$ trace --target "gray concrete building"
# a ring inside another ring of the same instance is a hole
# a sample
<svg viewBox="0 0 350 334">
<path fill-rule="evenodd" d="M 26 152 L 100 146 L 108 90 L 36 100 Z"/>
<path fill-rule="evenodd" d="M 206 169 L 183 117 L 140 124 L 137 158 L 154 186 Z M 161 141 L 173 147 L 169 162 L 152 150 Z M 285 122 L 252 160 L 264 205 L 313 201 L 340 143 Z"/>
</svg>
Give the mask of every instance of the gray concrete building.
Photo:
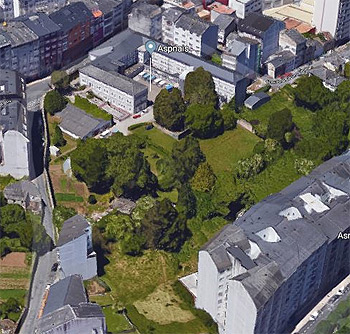
<svg viewBox="0 0 350 334">
<path fill-rule="evenodd" d="M 227 36 L 234 31 L 236 27 L 235 18 L 232 16 L 224 14 L 219 14 L 213 22 L 214 24 L 218 26 L 218 42 L 225 45 Z"/>
<path fill-rule="evenodd" d="M 281 49 L 283 50 L 292 52 L 295 56 L 295 66 L 296 68 L 300 66 L 305 63 L 306 56 L 306 52 L 307 44 L 306 46 L 307 39 L 296 30 L 294 29 L 290 29 L 288 30 L 284 30 L 280 32 L 279 43 Z"/>
<path fill-rule="evenodd" d="M 150 37 L 152 39 L 161 40 L 162 36 L 162 11 L 160 7 L 143 2 L 138 3 L 133 7 L 129 16 L 128 24 L 130 29 L 136 32 L 138 32 Z"/>
<path fill-rule="evenodd" d="M 59 264 L 60 270 L 65 277 L 76 274 L 81 275 L 84 280 L 90 279 L 97 275 L 97 265 L 96 254 L 93 250 L 92 241 L 92 230 L 91 226 L 85 218 L 80 215 L 76 215 L 65 221 L 61 230 L 57 244 Z"/>
<path fill-rule="evenodd" d="M 162 19 L 162 42 L 170 44 L 174 44 L 175 35 L 174 30 L 175 32 L 175 24 L 180 17 L 186 12 L 184 9 L 177 7 L 172 7 L 167 9 L 163 12 Z"/>
<path fill-rule="evenodd" d="M 25 103 L 25 83 L 23 78 L 16 72 L 9 70 L 0 70 L 0 175 L 10 175 L 15 178 L 30 177 L 31 173 L 32 153 L 31 141 L 30 139 L 31 133 L 32 113 L 27 111 Z"/>
<path fill-rule="evenodd" d="M 308 175 L 301 178 L 278 193 L 269 196 L 255 205 L 233 223 L 226 226 L 199 251 L 198 280 L 196 295 L 196 306 L 207 311 L 219 325 L 220 333 L 233 334 L 272 334 L 289 333 L 294 327 L 327 293 L 350 273 L 350 243 L 342 238 L 343 233 L 350 233 L 350 150 L 342 155 L 331 159 L 321 165 Z"/>
<path fill-rule="evenodd" d="M 197 56 L 211 56 L 215 52 L 217 48 L 218 38 L 218 26 L 209 22 L 202 20 L 197 16 L 190 14 L 181 15 L 175 23 L 174 30 L 174 39 L 171 44 L 188 48 L 189 52 Z"/>
<path fill-rule="evenodd" d="M 80 84 L 90 87 L 93 93 L 105 101 L 110 103 L 115 107 L 132 114 L 139 112 L 145 109 L 147 105 L 148 90 L 146 86 L 127 77 L 115 72 L 109 72 L 94 65 L 89 65 L 79 70 L 79 76 Z"/>
<path fill-rule="evenodd" d="M 48 292 L 47 298 L 43 300 L 44 306 L 41 316 L 39 316 L 36 334 L 91 334 L 106 334 L 107 332 L 105 317 L 101 308 L 98 304 L 89 303 L 81 275 L 71 275 L 59 281 L 51 286 Z"/>
<path fill-rule="evenodd" d="M 266 61 L 269 56 L 278 51 L 279 47 L 279 37 L 280 31 L 284 29 L 285 25 L 282 21 L 279 21 L 261 14 L 255 13 L 251 13 L 244 19 L 238 22 L 238 29 L 240 36 L 245 37 L 251 38 L 257 40 L 260 44 L 260 63 L 262 64 Z"/>
</svg>

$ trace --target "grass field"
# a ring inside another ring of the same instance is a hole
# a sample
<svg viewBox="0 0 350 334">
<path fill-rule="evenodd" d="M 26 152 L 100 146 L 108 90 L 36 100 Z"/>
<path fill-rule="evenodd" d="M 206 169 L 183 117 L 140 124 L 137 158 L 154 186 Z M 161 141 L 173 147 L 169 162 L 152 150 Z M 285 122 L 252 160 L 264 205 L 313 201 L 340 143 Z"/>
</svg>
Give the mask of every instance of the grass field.
<svg viewBox="0 0 350 334">
<path fill-rule="evenodd" d="M 132 329 L 132 327 L 123 315 L 118 313 L 111 307 L 103 307 L 103 313 L 105 314 L 108 331 L 110 333 L 119 333 L 123 331 L 128 331 Z"/>
<path fill-rule="evenodd" d="M 310 128 L 311 130 L 314 114 L 314 113 L 304 108 L 298 107 L 294 104 L 293 88 L 289 86 L 285 86 L 282 90 L 274 94 L 269 102 L 259 108 L 255 110 L 250 110 L 244 107 L 243 106 L 243 111 L 239 116 L 250 122 L 254 120 L 260 121 L 258 122 L 260 123 L 254 126 L 258 133 L 262 134 L 266 134 L 268 124 L 270 116 L 275 112 L 286 108 L 290 110 L 292 114 L 293 118 L 293 122 L 295 123 L 303 137 L 307 138 L 310 133 Z"/>
<path fill-rule="evenodd" d="M 93 116 L 93 117 L 102 119 L 107 121 L 111 120 L 111 115 L 99 108 L 94 104 L 90 103 L 88 99 L 83 98 L 79 96 L 75 96 L 75 101 L 74 105 L 79 108 L 83 110 L 87 113 Z"/>
<path fill-rule="evenodd" d="M 6 300 L 9 298 L 24 299 L 25 296 L 27 291 L 23 289 L 2 289 L 4 290 L 0 290 L 0 300 Z"/>
<path fill-rule="evenodd" d="M 85 201 L 84 200 L 83 197 L 79 196 L 73 193 L 57 193 L 56 192 L 55 197 L 58 202 L 77 202 L 81 203 Z"/>
</svg>

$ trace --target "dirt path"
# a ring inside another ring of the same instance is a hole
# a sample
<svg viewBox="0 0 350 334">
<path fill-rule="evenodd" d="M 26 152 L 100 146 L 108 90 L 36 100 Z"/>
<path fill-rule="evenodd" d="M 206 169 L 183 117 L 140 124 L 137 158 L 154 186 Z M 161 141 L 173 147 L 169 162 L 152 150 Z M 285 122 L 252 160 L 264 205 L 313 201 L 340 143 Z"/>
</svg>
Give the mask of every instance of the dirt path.
<svg viewBox="0 0 350 334">
<path fill-rule="evenodd" d="M 26 268 L 27 266 L 26 262 L 25 264 L 26 255 L 25 253 L 19 252 L 12 252 L 4 257 L 3 259 L 0 259 L 0 267 L 4 267 L 7 266 L 9 267 Z"/>
<path fill-rule="evenodd" d="M 162 266 L 163 276 L 164 282 L 165 284 L 168 280 L 166 270 L 166 265 L 165 260 L 162 254 L 161 254 L 160 258 Z"/>
</svg>

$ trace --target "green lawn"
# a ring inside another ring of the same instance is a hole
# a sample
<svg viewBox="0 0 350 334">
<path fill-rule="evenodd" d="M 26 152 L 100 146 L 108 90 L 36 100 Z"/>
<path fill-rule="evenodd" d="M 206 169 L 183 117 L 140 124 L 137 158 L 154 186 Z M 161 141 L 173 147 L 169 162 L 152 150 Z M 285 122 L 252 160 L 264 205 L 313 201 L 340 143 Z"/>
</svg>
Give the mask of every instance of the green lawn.
<svg viewBox="0 0 350 334">
<path fill-rule="evenodd" d="M 88 99 L 83 98 L 79 96 L 75 96 L 75 101 L 74 105 L 79 108 L 83 110 L 91 115 L 96 118 L 98 118 L 109 121 L 109 119 L 110 121 L 112 116 L 106 112 L 99 108 L 94 104 L 90 103 Z"/>
<path fill-rule="evenodd" d="M 103 312 L 106 318 L 106 322 L 108 330 L 108 332 L 113 333 L 118 333 L 124 331 L 131 330 L 132 328 L 129 323 L 124 316 L 124 315 L 118 313 L 111 307 L 103 307 Z"/>
<path fill-rule="evenodd" d="M 84 202 L 84 199 L 80 196 L 78 196 L 73 193 L 57 193 L 56 192 L 55 197 L 58 202 Z"/>
<path fill-rule="evenodd" d="M 248 157 L 252 154 L 254 146 L 261 140 L 257 136 L 238 126 L 235 130 L 225 132 L 224 134 L 216 138 L 203 140 L 200 141 L 200 145 L 201 149 L 205 155 L 208 162 L 212 167 L 215 173 L 218 174 L 222 172 L 232 172 L 236 163 L 241 159 Z"/>
<path fill-rule="evenodd" d="M 25 296 L 27 292 L 26 290 L 18 289 L 2 289 L 4 290 L 0 290 L 0 300 L 6 300 L 9 298 L 24 299 Z"/>
<path fill-rule="evenodd" d="M 268 122 L 271 115 L 275 112 L 282 109 L 286 108 L 290 110 L 293 117 L 293 121 L 300 130 L 301 134 L 305 137 L 309 136 L 312 123 L 314 113 L 304 108 L 298 107 L 294 104 L 293 88 L 289 86 L 285 86 L 282 90 L 274 94 L 269 102 L 259 108 L 255 110 L 250 110 L 244 107 L 243 106 L 243 111 L 239 116 L 250 122 L 255 121 L 259 121 L 259 124 L 253 126 L 259 134 L 266 134 Z"/>
</svg>

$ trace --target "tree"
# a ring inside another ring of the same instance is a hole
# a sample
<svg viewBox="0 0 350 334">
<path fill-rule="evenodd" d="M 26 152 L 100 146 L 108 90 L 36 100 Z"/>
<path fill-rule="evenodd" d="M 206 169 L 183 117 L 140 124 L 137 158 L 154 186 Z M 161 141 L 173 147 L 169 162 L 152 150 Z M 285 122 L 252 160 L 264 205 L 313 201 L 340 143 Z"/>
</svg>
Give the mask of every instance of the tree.
<svg viewBox="0 0 350 334">
<path fill-rule="evenodd" d="M 176 204 L 176 208 L 179 213 L 185 216 L 189 219 L 194 217 L 196 214 L 196 198 L 193 192 L 191 187 L 186 183 L 182 184 L 178 191 L 178 200 Z"/>
<path fill-rule="evenodd" d="M 160 159 L 157 161 L 156 166 L 158 174 L 158 184 L 159 188 L 163 191 L 171 191 L 176 185 L 176 177 L 175 164 L 177 163 L 170 158 L 164 157 L 166 158 Z"/>
<path fill-rule="evenodd" d="M 56 122 L 54 125 L 54 132 L 52 136 L 52 145 L 59 147 L 61 147 L 65 145 L 66 143 L 66 141 L 63 135 L 62 131 Z"/>
<path fill-rule="evenodd" d="M 337 88 L 335 92 L 336 98 L 336 100 L 341 102 L 342 103 L 349 103 L 350 101 L 350 80 L 345 80 L 347 81 L 343 81 Z M 348 67 L 350 67 L 350 63 L 347 63 Z M 350 69 L 349 70 L 350 72 Z"/>
<path fill-rule="evenodd" d="M 54 71 L 51 75 L 51 83 L 56 89 L 63 90 L 67 89 L 69 87 L 70 79 L 68 74 L 64 71 Z"/>
<path fill-rule="evenodd" d="M 70 208 L 60 205 L 56 205 L 53 211 L 53 222 L 55 226 L 58 230 L 58 232 L 60 231 L 62 227 L 64 222 L 77 214 L 76 210 L 74 208 Z"/>
<path fill-rule="evenodd" d="M 0 191 L 0 207 L 2 207 L 6 205 L 7 203 L 7 201 L 4 195 L 3 196 L 3 192 Z"/>
<path fill-rule="evenodd" d="M 205 105 L 207 104 L 217 106 L 218 98 L 215 89 L 215 85 L 212 77 L 211 72 L 205 71 L 201 66 L 194 71 L 187 74 L 184 85 L 184 98 L 187 103 L 192 104 L 201 104 Z"/>
<path fill-rule="evenodd" d="M 270 116 L 268 125 L 267 130 L 267 137 L 274 139 L 275 139 L 281 143 L 285 143 L 285 134 L 293 129 L 293 126 L 292 115 L 289 109 L 283 109 L 274 113 Z"/>
<path fill-rule="evenodd" d="M 194 175 L 194 176 L 191 181 L 192 188 L 195 190 L 203 192 L 211 192 L 211 191 L 214 187 L 216 181 L 216 177 L 210 165 L 206 162 L 205 162 L 201 164 L 200 164 Z"/>
<path fill-rule="evenodd" d="M 188 233 L 185 218 L 178 214 L 177 210 L 173 206 L 169 199 L 166 198 L 161 201 L 156 203 L 147 213 L 143 221 L 142 220 L 141 232 L 145 239 L 147 248 L 163 250 L 173 252 L 178 252 L 185 241 Z"/>
<path fill-rule="evenodd" d="M 54 115 L 56 113 L 60 111 L 66 106 L 66 102 L 63 97 L 58 91 L 54 90 L 52 90 L 45 95 L 44 104 L 44 110 L 50 114 L 50 115 Z"/>
<path fill-rule="evenodd" d="M 184 122 L 185 104 L 183 100 L 182 95 L 180 89 L 174 88 L 170 93 L 167 89 L 162 89 L 160 93 L 156 97 L 154 105 L 154 117 L 157 123 L 169 130 L 174 131 L 179 131 L 183 130 L 184 126 Z"/>
<path fill-rule="evenodd" d="M 214 137 L 222 133 L 224 129 L 224 122 L 222 118 L 221 113 L 215 109 L 212 105 L 205 105 L 193 104 L 188 107 L 186 114 L 186 124 L 191 130 L 194 136 L 200 138 L 209 138 Z"/>
<path fill-rule="evenodd" d="M 227 105 L 226 105 L 222 108 L 221 113 L 223 119 L 224 129 L 225 131 L 234 129 L 236 127 L 237 121 L 234 109 L 233 110 Z"/>
<path fill-rule="evenodd" d="M 112 191 L 117 197 L 122 195 L 133 198 L 138 198 L 144 194 L 149 193 L 155 193 L 157 185 L 157 179 L 153 173 L 151 172 L 149 163 L 140 149 L 141 143 L 137 137 L 133 136 L 129 137 L 124 137 L 122 134 L 118 133 L 108 139 L 107 144 L 108 160 L 108 164 L 106 172 L 107 177 L 113 180 Z"/>
<path fill-rule="evenodd" d="M 328 89 L 324 87 L 322 80 L 315 76 L 303 76 L 298 80 L 298 84 L 295 90 L 295 98 L 297 105 L 305 107 L 313 111 L 317 110 L 330 103 L 334 98 L 332 93 Z"/>
<path fill-rule="evenodd" d="M 350 62 L 347 62 L 344 67 L 344 76 L 348 79 L 350 79 Z"/>
<path fill-rule="evenodd" d="M 134 234 L 133 235 L 129 235 L 124 239 L 121 242 L 121 249 L 123 253 L 132 256 L 136 256 L 141 255 L 146 243 L 144 237 L 140 235 Z"/>
<path fill-rule="evenodd" d="M 90 194 L 88 198 L 88 203 L 93 205 L 97 203 L 97 200 L 95 196 L 96 195 Z"/>
<path fill-rule="evenodd" d="M 125 239 L 128 235 L 133 234 L 136 229 L 137 225 L 131 218 L 130 216 L 122 214 L 114 214 L 112 213 L 102 218 L 102 223 L 105 227 L 105 234 L 106 238 L 110 241 L 117 241 Z"/>
<path fill-rule="evenodd" d="M 237 166 L 236 174 L 238 178 L 241 178 L 248 179 L 256 175 L 262 171 L 264 169 L 265 165 L 264 160 L 261 154 L 256 154 L 252 156 L 252 157 L 238 161 Z"/>
<path fill-rule="evenodd" d="M 190 136 L 182 140 L 174 143 L 171 156 L 173 162 L 173 166 L 175 173 L 177 182 L 180 184 L 187 182 L 194 174 L 199 164 L 205 160 L 204 154 L 202 152 L 200 148 L 198 140 Z"/>
<path fill-rule="evenodd" d="M 109 180 L 106 176 L 106 170 L 109 163 L 106 146 L 104 140 L 91 138 L 89 138 L 85 141 L 80 141 L 76 149 L 71 154 L 71 158 L 72 170 L 75 176 L 80 180 L 85 182 L 90 189 L 96 190 L 96 192 L 103 192 L 109 185 Z"/>
</svg>

